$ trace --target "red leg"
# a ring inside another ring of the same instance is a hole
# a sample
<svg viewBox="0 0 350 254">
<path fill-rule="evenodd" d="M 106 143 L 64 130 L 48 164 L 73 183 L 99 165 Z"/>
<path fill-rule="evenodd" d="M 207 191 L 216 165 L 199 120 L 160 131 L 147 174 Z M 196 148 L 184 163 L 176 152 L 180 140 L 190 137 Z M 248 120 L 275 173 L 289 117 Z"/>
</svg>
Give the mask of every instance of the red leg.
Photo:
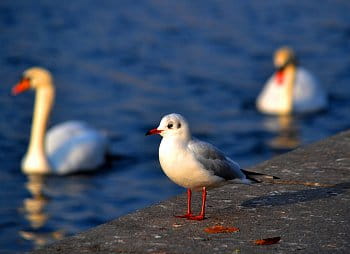
<svg viewBox="0 0 350 254">
<path fill-rule="evenodd" d="M 191 207 L 191 199 L 192 193 L 191 189 L 187 189 L 187 213 L 184 215 L 176 216 L 174 217 L 181 218 L 189 218 L 193 216 L 192 214 Z"/>
<path fill-rule="evenodd" d="M 187 219 L 192 220 L 196 220 L 201 221 L 199 220 L 204 220 L 205 216 L 206 200 L 207 190 L 206 192 L 206 187 L 203 187 L 202 190 L 202 203 L 201 212 L 198 216 L 194 216 L 192 215 L 188 217 L 187 218 Z"/>
</svg>

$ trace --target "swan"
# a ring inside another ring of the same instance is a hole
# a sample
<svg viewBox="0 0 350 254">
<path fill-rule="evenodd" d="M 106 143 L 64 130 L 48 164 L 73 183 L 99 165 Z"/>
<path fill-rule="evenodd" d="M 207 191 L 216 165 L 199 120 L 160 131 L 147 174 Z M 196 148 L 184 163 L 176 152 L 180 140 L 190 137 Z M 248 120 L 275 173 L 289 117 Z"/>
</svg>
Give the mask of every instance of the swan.
<svg viewBox="0 0 350 254">
<path fill-rule="evenodd" d="M 53 105 L 55 94 L 55 89 L 53 79 L 51 74 L 48 70 L 38 67 L 33 67 L 24 71 L 22 78 L 19 83 L 12 88 L 12 94 L 15 95 L 33 88 L 36 92 L 34 110 L 31 131 L 30 142 L 26 153 L 22 160 L 21 167 L 23 172 L 27 174 L 51 174 L 62 175 L 76 173 L 80 171 L 89 171 L 94 170 L 104 164 L 106 155 L 108 148 L 108 141 L 106 136 L 91 127 L 86 123 L 78 121 L 69 121 L 52 127 L 45 136 L 49 116 Z"/>
<path fill-rule="evenodd" d="M 310 113 L 324 109 L 328 105 L 326 93 L 318 83 L 315 77 L 306 69 L 298 65 L 295 54 L 292 49 L 286 47 L 282 47 L 275 52 L 274 57 L 274 63 L 276 71 L 268 80 L 258 97 L 256 103 L 258 110 L 264 113 L 282 115 L 293 113 Z"/>
</svg>

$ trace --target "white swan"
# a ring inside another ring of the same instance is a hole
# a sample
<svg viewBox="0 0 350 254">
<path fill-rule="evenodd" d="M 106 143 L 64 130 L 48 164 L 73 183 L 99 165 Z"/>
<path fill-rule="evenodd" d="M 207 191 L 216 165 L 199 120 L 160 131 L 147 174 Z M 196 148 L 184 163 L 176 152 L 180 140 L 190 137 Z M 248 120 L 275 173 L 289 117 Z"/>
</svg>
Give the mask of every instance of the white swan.
<svg viewBox="0 0 350 254">
<path fill-rule="evenodd" d="M 28 149 L 22 161 L 21 167 L 23 172 L 29 174 L 56 174 L 61 175 L 75 173 L 82 170 L 86 171 L 96 169 L 104 163 L 107 150 L 107 138 L 101 133 L 90 127 L 85 123 L 77 121 L 69 121 L 58 125 L 49 130 L 45 138 L 46 127 L 53 103 L 55 94 L 55 90 L 52 77 L 49 71 L 38 67 L 34 67 L 25 71 L 21 80 L 17 85 L 13 87 L 12 92 L 15 95 L 31 88 L 36 90 L 36 94 L 33 117 L 30 141 Z"/>
<path fill-rule="evenodd" d="M 289 114 L 293 112 L 298 113 L 310 113 L 324 109 L 327 105 L 327 97 L 325 92 L 310 72 L 303 68 L 298 66 L 293 50 L 287 47 L 283 47 L 276 51 L 274 57 L 274 64 L 277 70 L 269 79 L 257 99 L 257 107 L 261 112 L 269 114 L 279 114 L 277 115 Z"/>
</svg>

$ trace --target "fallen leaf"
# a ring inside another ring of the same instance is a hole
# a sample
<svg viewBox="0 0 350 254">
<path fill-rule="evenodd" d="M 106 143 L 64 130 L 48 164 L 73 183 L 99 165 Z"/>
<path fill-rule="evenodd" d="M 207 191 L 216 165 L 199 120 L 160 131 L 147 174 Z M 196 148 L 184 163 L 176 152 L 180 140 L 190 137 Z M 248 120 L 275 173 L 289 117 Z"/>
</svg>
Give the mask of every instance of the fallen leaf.
<svg viewBox="0 0 350 254">
<path fill-rule="evenodd" d="M 215 225 L 217 226 L 208 227 L 204 229 L 205 232 L 214 234 L 215 233 L 227 233 L 238 232 L 239 230 L 239 228 L 233 227 L 226 227 L 219 225 Z"/>
<path fill-rule="evenodd" d="M 255 239 L 254 244 L 259 245 L 270 245 L 278 243 L 280 241 L 281 237 L 272 237 L 274 238 L 269 238 L 256 240 Z"/>
</svg>

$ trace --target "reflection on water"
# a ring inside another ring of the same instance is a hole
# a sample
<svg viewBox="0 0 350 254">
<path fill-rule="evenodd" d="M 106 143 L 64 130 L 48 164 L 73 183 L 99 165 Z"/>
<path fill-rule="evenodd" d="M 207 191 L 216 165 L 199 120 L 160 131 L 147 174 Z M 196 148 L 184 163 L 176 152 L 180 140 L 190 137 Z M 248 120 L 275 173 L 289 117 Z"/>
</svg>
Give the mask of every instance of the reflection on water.
<svg viewBox="0 0 350 254">
<path fill-rule="evenodd" d="M 63 238 L 64 234 L 63 230 L 58 230 L 51 232 L 41 232 L 41 230 L 45 225 L 49 218 L 49 216 L 45 210 L 49 200 L 44 194 L 43 191 L 45 184 L 45 176 L 37 175 L 28 175 L 28 181 L 25 185 L 27 189 L 32 195 L 30 198 L 25 198 L 23 202 L 23 209 L 22 209 L 24 216 L 28 221 L 30 225 L 30 230 L 23 230 L 19 231 L 20 236 L 27 240 L 33 241 L 35 247 L 39 247 Z"/>
<path fill-rule="evenodd" d="M 268 143 L 269 147 L 273 149 L 283 150 L 287 149 L 288 150 L 293 149 L 300 145 L 300 133 L 298 123 L 296 118 L 292 115 L 281 115 L 283 116 L 279 116 L 274 120 L 277 120 L 278 127 L 277 131 L 276 136 L 271 139 Z"/>
</svg>

